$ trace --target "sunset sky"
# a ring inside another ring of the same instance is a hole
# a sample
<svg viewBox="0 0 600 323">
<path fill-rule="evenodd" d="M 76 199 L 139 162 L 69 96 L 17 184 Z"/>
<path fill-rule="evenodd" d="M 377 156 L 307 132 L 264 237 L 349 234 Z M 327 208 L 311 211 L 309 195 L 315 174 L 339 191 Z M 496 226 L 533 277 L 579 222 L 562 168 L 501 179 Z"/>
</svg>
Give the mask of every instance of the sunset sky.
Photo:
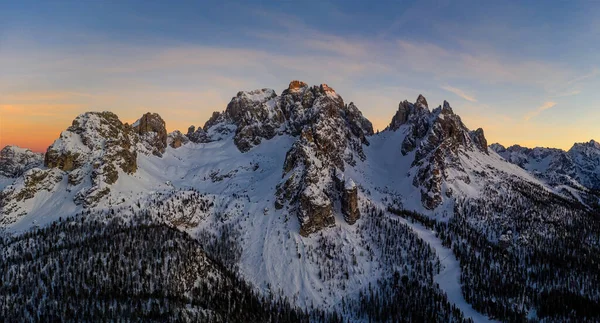
<svg viewBox="0 0 600 323">
<path fill-rule="evenodd" d="M 14 144 L 42 152 L 81 112 L 109 110 L 118 114 L 123 121 L 131 122 L 147 111 L 158 112 L 166 121 L 169 130 L 185 130 L 190 124 L 203 125 L 213 111 L 221 111 L 239 90 L 273 87 L 279 94 L 293 78 L 312 84 L 328 83 L 348 102 L 353 101 L 380 130 L 387 125 L 402 99 L 413 101 L 422 93 L 433 108 L 447 99 L 469 128 L 484 127 L 489 142 L 569 148 L 573 143 L 600 139 L 600 53 L 600 5 L 595 1 L 515 1 L 431 1 L 277 1 L 272 3 L 247 1 L 6 1 L 0 1 L 0 146 Z"/>
</svg>

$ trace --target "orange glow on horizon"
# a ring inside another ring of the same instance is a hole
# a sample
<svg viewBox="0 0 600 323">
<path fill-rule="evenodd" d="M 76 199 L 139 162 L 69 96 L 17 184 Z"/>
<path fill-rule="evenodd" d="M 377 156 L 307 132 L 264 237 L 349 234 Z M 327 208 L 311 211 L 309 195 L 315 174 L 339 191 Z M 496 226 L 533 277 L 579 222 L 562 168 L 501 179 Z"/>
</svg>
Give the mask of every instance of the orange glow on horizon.
<svg viewBox="0 0 600 323">
<path fill-rule="evenodd" d="M 18 104 L 4 105 L 0 104 L 0 149 L 7 145 L 16 145 L 37 152 L 45 152 L 50 145 L 59 137 L 60 133 L 69 127 L 76 116 L 83 112 L 96 109 L 89 109 L 88 105 L 62 104 Z M 462 117 L 469 128 L 474 129 L 479 127 L 483 128 L 489 144 L 498 142 L 506 146 L 517 144 L 526 147 L 534 147 L 538 146 L 560 148 L 568 151 L 575 142 L 586 142 L 593 139 L 593 133 L 584 133 L 581 129 L 565 128 L 560 131 L 549 132 L 534 124 L 526 124 L 505 120 L 501 123 L 497 120 L 481 118 L 480 116 L 466 114 Z M 214 109 L 204 109 L 192 118 L 176 119 L 183 113 L 173 109 L 132 108 L 114 112 L 125 122 L 131 124 L 145 112 L 157 112 L 166 120 L 168 132 L 179 130 L 185 134 L 189 125 L 202 126 L 209 117 Z M 389 122 L 385 117 L 374 116 L 370 117 L 366 115 L 373 123 L 373 129 L 381 131 L 386 128 Z M 510 129 L 503 127 L 505 121 L 515 123 Z M 390 121 L 394 111 L 390 109 L 389 117 Z M 531 132 L 543 134 L 533 137 Z"/>
</svg>

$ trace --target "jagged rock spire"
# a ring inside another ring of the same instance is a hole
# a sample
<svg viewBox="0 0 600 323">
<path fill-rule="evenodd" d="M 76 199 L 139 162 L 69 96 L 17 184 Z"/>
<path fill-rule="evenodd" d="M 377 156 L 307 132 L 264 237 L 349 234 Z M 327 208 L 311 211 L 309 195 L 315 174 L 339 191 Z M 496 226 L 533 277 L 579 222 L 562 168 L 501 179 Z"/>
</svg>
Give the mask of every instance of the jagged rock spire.
<svg viewBox="0 0 600 323">
<path fill-rule="evenodd" d="M 419 95 L 415 103 L 415 106 L 420 107 L 420 106 L 424 107 L 428 109 L 429 108 L 428 105 L 427 101 L 423 95 L 419 94 Z"/>
</svg>

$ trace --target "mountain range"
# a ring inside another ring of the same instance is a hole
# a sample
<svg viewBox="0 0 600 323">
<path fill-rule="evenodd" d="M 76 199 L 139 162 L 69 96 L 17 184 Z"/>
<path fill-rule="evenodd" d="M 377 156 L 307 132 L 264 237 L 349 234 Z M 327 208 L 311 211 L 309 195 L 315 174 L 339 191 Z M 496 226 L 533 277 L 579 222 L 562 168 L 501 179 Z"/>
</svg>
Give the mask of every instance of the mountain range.
<svg viewBox="0 0 600 323">
<path fill-rule="evenodd" d="M 90 112 L 79 115 L 43 155 L 9 145 L 0 154 L 0 278 L 0 316 L 17 320 L 50 318 L 54 315 L 92 320 L 143 317 L 149 320 L 263 321 L 439 321 L 592 321 L 600 319 L 600 222 L 598 216 L 600 193 L 600 143 L 575 144 L 569 151 L 488 144 L 483 129 L 469 130 L 447 101 L 432 109 L 421 94 L 415 102 L 401 101 L 386 130 L 375 133 L 371 123 L 352 102 L 348 103 L 327 84 L 313 86 L 294 80 L 279 95 L 271 88 L 237 92 L 223 112 L 215 112 L 203 126 L 167 133 L 165 121 L 158 114 L 148 113 L 129 126 L 111 112 Z M 95 266 L 95 273 L 87 273 L 84 266 Z M 69 294 L 70 304 L 58 301 Z"/>
</svg>

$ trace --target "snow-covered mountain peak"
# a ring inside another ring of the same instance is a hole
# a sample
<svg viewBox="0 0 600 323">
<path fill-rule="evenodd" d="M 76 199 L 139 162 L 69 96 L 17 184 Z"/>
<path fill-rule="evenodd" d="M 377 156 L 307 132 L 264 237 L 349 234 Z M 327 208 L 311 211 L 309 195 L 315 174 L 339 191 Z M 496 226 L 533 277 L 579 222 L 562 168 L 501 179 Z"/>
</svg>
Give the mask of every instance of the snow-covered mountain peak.
<svg viewBox="0 0 600 323">
<path fill-rule="evenodd" d="M 262 89 L 251 91 L 240 91 L 229 103 L 224 112 L 215 112 L 212 117 L 208 120 L 202 130 L 189 129 L 187 135 L 190 140 L 196 142 L 203 142 L 225 138 L 230 132 L 235 132 L 234 140 L 240 151 L 245 152 L 259 144 L 265 139 L 270 139 L 277 135 L 288 134 L 298 137 L 306 126 L 310 127 L 322 119 L 350 118 L 349 125 L 359 132 L 372 133 L 372 126 L 354 105 L 345 105 L 343 100 L 332 88 L 325 84 L 310 86 L 300 81 L 292 81 L 279 97 L 274 90 Z"/>
<path fill-rule="evenodd" d="M 9 145 L 0 150 L 0 176 L 3 176 L 12 178 L 20 176 L 29 169 L 43 165 L 43 154 L 33 152 L 29 149 L 19 147 L 13 145 Z"/>
<path fill-rule="evenodd" d="M 85 207 L 93 207 L 110 194 L 113 186 L 120 178 L 130 176 L 138 171 L 138 154 L 162 156 L 167 146 L 167 135 L 164 120 L 156 113 L 146 113 L 132 125 L 121 122 L 116 114 L 108 111 L 102 112 L 88 112 L 81 114 L 74 119 L 71 126 L 61 133 L 59 138 L 50 145 L 44 157 L 44 169 L 41 164 L 35 166 L 39 167 L 25 173 L 22 179 L 16 181 L 3 192 L 9 205 L 4 208 L 4 213 L 21 214 L 36 204 L 26 201 L 45 191 L 64 195 L 76 204 Z"/>
<path fill-rule="evenodd" d="M 264 103 L 273 98 L 277 96 L 275 90 L 266 88 L 262 88 L 264 89 L 260 89 L 249 91 L 240 91 L 236 96 L 236 98 L 241 98 L 259 103 Z"/>
<path fill-rule="evenodd" d="M 594 152 L 599 151 L 600 151 L 600 143 L 599 143 L 592 139 L 588 142 L 580 143 L 575 143 L 571 149 L 570 150 L 570 151 L 583 153 L 586 154 L 594 154 Z"/>
<path fill-rule="evenodd" d="M 73 121 L 71 126 L 61 133 L 59 138 L 48 148 L 45 158 L 45 163 L 48 168 L 58 168 L 64 171 L 70 171 L 78 168 L 96 158 L 104 156 L 107 151 L 116 146 L 128 151 L 135 155 L 134 151 L 135 141 L 132 135 L 132 129 L 129 125 L 124 125 L 114 113 L 106 111 L 104 112 L 89 112 L 81 114 Z M 133 166 L 126 166 L 133 172 L 135 172 L 135 162 Z"/>
<path fill-rule="evenodd" d="M 600 189 L 600 150 L 597 143 L 593 141 L 586 143 L 576 143 L 569 151 L 553 148 L 546 148 L 542 147 L 528 148 L 516 145 L 506 148 L 499 144 L 494 144 L 489 147 L 509 162 L 515 164 L 529 172 L 565 196 L 578 200 L 589 206 L 598 205 L 598 198 L 593 190 Z"/>
<path fill-rule="evenodd" d="M 400 102 L 398 109 L 391 122 L 388 130 L 405 133 L 401 143 L 401 153 L 408 158 L 414 153 L 414 157 L 411 165 L 417 170 L 412 184 L 421 189 L 421 199 L 426 209 L 436 209 L 443 201 L 443 195 L 452 196 L 452 190 L 444 187 L 445 183 L 449 181 L 453 182 L 459 180 L 467 184 L 471 181 L 469 174 L 473 169 L 463 161 L 461 157 L 476 154 L 489 155 L 484 131 L 480 128 L 471 132 L 463 123 L 459 115 L 455 114 L 448 102 L 444 101 L 442 105 L 430 111 L 427 107 L 425 99 L 421 94 L 414 104 L 407 101 Z M 480 158 L 487 159 L 483 156 Z"/>
</svg>

